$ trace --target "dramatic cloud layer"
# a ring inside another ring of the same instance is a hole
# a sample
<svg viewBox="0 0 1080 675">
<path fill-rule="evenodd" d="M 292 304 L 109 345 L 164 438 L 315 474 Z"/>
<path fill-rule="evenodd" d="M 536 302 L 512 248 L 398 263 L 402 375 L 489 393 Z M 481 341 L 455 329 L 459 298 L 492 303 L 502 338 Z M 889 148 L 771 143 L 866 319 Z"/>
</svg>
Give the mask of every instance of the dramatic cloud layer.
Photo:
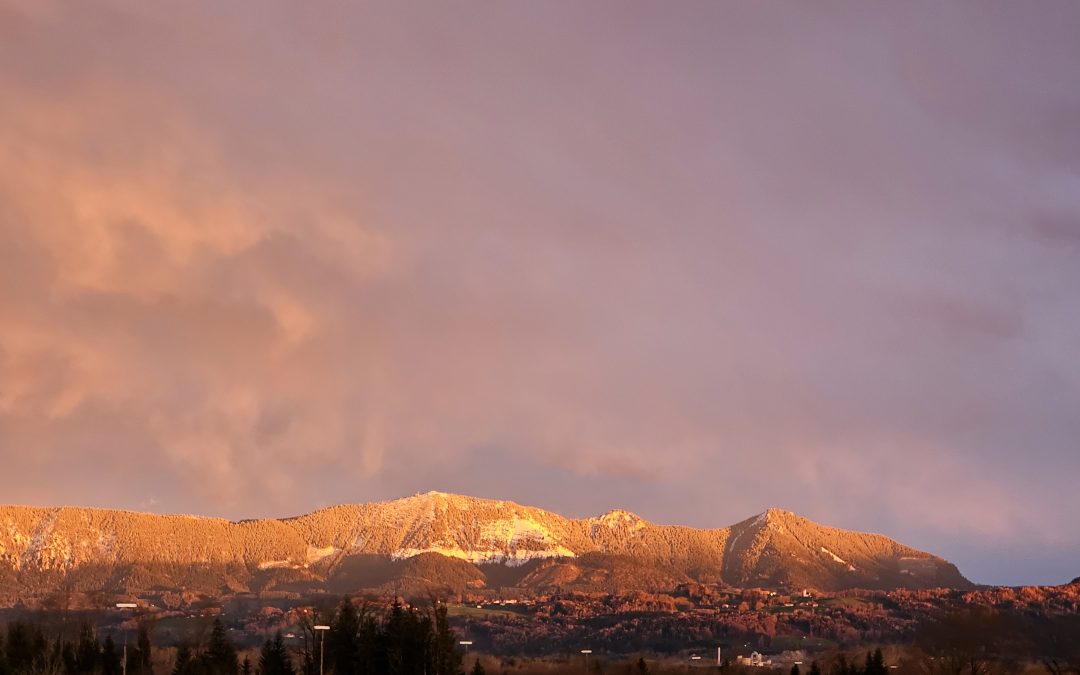
<svg viewBox="0 0 1080 675">
<path fill-rule="evenodd" d="M 0 500 L 15 503 L 72 503 L 231 516 L 284 515 L 330 503 L 390 498 L 432 488 L 513 499 L 579 516 L 619 505 L 658 521 L 718 527 L 776 505 L 833 525 L 880 531 L 949 557 L 978 582 L 1062 582 L 1080 574 L 1080 175 L 1080 7 L 1070 2 L 892 5 L 540 3 L 305 7 L 264 3 L 53 3 L 0 1 Z"/>
</svg>

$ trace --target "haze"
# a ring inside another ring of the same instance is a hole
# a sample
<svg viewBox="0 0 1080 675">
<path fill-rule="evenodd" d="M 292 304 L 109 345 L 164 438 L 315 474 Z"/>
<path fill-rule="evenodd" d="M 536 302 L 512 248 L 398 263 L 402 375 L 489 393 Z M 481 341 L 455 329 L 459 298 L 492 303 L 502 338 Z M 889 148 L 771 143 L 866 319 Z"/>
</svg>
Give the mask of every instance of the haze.
<svg viewBox="0 0 1080 675">
<path fill-rule="evenodd" d="M 306 512 L 322 505 L 393 498 L 431 489 L 516 500 L 576 517 L 624 507 L 657 522 L 719 527 L 777 506 L 830 525 L 876 531 L 949 559 L 981 583 L 1063 583 L 1080 573 L 1080 54 L 1080 5 L 1068 2 L 1008 3 L 478 3 L 289 5 L 276 3 L 4 2 L 0 14 L 0 502 L 91 505 L 241 518 Z"/>
</svg>

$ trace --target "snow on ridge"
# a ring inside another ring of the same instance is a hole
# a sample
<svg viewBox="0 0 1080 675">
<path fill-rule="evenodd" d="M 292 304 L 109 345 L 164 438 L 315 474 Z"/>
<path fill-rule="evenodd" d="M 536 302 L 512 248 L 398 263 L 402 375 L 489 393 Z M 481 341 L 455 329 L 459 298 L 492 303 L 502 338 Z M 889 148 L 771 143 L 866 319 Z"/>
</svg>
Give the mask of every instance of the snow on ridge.
<svg viewBox="0 0 1080 675">
<path fill-rule="evenodd" d="M 563 557 L 577 557 L 574 552 L 562 546 L 556 546 L 552 549 L 540 550 L 531 550 L 517 549 L 508 551 L 490 550 L 464 550 L 458 547 L 437 545 L 424 548 L 402 548 L 395 551 L 391 554 L 392 559 L 400 560 L 416 556 L 425 553 L 435 553 L 467 561 L 476 564 L 500 563 L 512 567 L 521 565 L 534 559 L 543 559 Z"/>
<path fill-rule="evenodd" d="M 265 561 L 258 563 L 257 567 L 259 570 L 276 569 L 280 569 L 292 567 L 294 565 L 288 560 L 275 560 L 271 561 Z"/>
<path fill-rule="evenodd" d="M 828 549 L 822 546 L 820 549 L 821 551 L 831 557 L 837 563 L 846 565 L 849 571 L 856 571 L 856 568 L 845 560 L 841 558 Z"/>
<path fill-rule="evenodd" d="M 399 541 L 398 548 L 390 553 L 392 558 L 398 560 L 426 553 L 435 553 L 475 563 L 500 563 L 513 566 L 538 558 L 575 557 L 575 552 L 562 545 L 559 537 L 545 522 L 529 509 L 514 507 L 510 512 L 494 518 L 477 520 L 473 518 L 472 527 L 467 527 L 467 523 L 457 523 L 456 534 L 445 533 L 435 538 L 424 522 L 416 523 Z"/>
<path fill-rule="evenodd" d="M 590 537 L 596 538 L 601 530 L 613 531 L 624 528 L 630 536 L 639 535 L 649 524 L 641 517 L 631 512 L 620 509 L 615 509 L 596 517 L 591 517 L 586 520 Z"/>
<path fill-rule="evenodd" d="M 736 544 L 745 532 L 758 528 L 758 527 L 767 522 L 769 512 L 765 511 L 760 514 L 745 528 L 740 530 L 734 537 L 730 537 L 727 543 L 725 553 L 725 557 L 731 554 Z"/>
<path fill-rule="evenodd" d="M 843 564 L 848 564 L 847 561 L 841 558 L 828 549 L 823 546 L 819 548 L 821 551 L 831 557 L 835 562 Z"/>
<path fill-rule="evenodd" d="M 308 545 L 304 561 L 302 562 L 290 559 L 278 560 L 268 560 L 262 561 L 257 564 L 257 569 L 261 570 L 276 569 L 301 569 L 309 567 L 309 566 L 341 551 L 341 549 L 331 546 L 319 548 Z"/>
<path fill-rule="evenodd" d="M 480 537 L 482 542 L 489 542 L 495 546 L 503 545 L 510 548 L 514 548 L 520 543 L 528 541 L 551 542 L 554 538 L 551 532 L 542 524 L 527 515 L 516 515 L 512 518 L 495 520 L 486 523 L 481 527 Z"/>
<path fill-rule="evenodd" d="M 333 546 L 330 546 L 319 548 L 308 546 L 306 554 L 307 563 L 311 564 L 337 553 L 341 550 Z"/>
<path fill-rule="evenodd" d="M 646 523 L 641 517 L 631 512 L 620 509 L 615 509 L 604 514 L 594 520 L 611 528 L 619 526 L 624 526 L 636 531 L 644 528 Z"/>
</svg>

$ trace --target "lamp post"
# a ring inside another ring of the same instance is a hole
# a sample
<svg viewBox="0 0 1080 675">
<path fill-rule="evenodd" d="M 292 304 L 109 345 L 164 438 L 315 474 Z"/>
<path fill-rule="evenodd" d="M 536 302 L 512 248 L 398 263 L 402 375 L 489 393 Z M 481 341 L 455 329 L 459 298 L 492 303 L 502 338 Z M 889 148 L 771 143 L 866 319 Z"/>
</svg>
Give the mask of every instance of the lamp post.
<svg viewBox="0 0 1080 675">
<path fill-rule="evenodd" d="M 324 656 L 325 636 L 325 632 L 330 629 L 330 625 L 313 625 L 314 630 L 322 632 L 320 643 L 320 675 L 324 675 Z"/>
<path fill-rule="evenodd" d="M 468 648 L 473 644 L 473 640 L 460 640 L 458 644 L 465 648 L 465 652 L 466 658 L 468 653 Z"/>
<path fill-rule="evenodd" d="M 593 651 L 590 649 L 583 649 L 579 652 L 584 655 L 585 672 L 588 673 L 588 664 L 589 656 Z"/>
<path fill-rule="evenodd" d="M 125 628 L 123 632 L 124 634 L 124 640 L 122 660 L 122 675 L 126 675 L 127 660 L 127 629 Z M 137 608 L 137 603 L 121 602 L 115 605 L 117 609 L 133 609 Z"/>
</svg>

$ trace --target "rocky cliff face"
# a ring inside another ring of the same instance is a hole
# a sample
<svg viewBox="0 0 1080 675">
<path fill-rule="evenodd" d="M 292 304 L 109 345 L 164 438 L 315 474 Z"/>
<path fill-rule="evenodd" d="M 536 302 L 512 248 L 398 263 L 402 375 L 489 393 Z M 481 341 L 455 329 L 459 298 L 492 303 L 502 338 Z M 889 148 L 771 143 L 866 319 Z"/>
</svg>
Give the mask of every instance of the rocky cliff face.
<svg viewBox="0 0 1080 675">
<path fill-rule="evenodd" d="M 470 587 L 519 586 L 538 588 L 655 588 L 690 581 L 745 587 L 876 588 L 970 587 L 970 583 L 948 562 L 881 536 L 827 528 L 788 512 L 773 510 L 725 528 L 704 530 L 652 524 L 629 512 L 613 511 L 595 518 L 572 520 L 544 510 L 505 502 L 435 492 L 388 502 L 335 506 L 295 518 L 241 521 L 79 508 L 0 507 L 0 590 L 6 598 L 59 586 L 83 590 L 186 588 L 233 591 L 322 586 L 342 592 L 388 583 L 407 570 L 422 569 L 436 581 L 448 575 Z"/>
</svg>

